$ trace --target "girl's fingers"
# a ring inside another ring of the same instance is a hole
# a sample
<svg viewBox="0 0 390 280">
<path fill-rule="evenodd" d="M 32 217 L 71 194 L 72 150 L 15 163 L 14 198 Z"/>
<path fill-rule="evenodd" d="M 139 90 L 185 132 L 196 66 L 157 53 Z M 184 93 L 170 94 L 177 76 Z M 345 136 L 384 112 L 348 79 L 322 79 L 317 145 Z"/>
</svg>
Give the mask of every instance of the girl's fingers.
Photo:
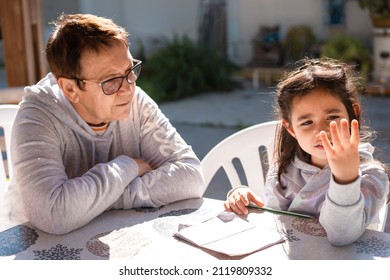
<svg viewBox="0 0 390 280">
<path fill-rule="evenodd" d="M 351 137 L 350 137 L 352 144 L 357 145 L 360 143 L 360 138 L 359 125 L 357 120 L 352 120 L 351 125 Z"/>
<path fill-rule="evenodd" d="M 229 206 L 233 212 L 237 213 L 235 214 L 243 215 L 247 214 L 248 210 L 247 209 L 242 203 L 238 202 L 236 203 L 230 203 Z"/>
<path fill-rule="evenodd" d="M 247 214 L 248 212 L 247 207 L 246 207 L 249 203 L 245 195 L 241 195 L 237 198 L 236 199 L 236 206 L 241 210 L 239 211 L 243 214 Z"/>
<path fill-rule="evenodd" d="M 228 199 L 224 204 L 224 206 L 225 210 L 230 211 L 232 211 L 238 214 L 247 214 L 248 212 L 245 202 L 244 203 L 245 200 L 246 199 L 239 195 L 235 195 L 233 196 L 228 198 Z"/>
<path fill-rule="evenodd" d="M 348 121 L 346 119 L 342 119 L 340 123 L 341 129 L 340 127 L 341 144 L 346 144 L 350 143 L 351 139 L 351 134 L 350 134 Z"/>
<path fill-rule="evenodd" d="M 340 133 L 339 132 L 338 127 L 336 122 L 332 121 L 330 124 L 330 131 L 332 143 L 332 145 L 334 148 L 338 148 L 341 147 Z"/>
<path fill-rule="evenodd" d="M 351 144 L 355 144 L 353 145 L 359 144 L 360 140 L 360 136 L 359 132 L 358 121 L 356 120 L 352 120 L 351 124 L 351 128 L 350 130 L 348 122 L 345 118 L 340 121 L 340 130 L 336 122 L 331 122 L 330 125 L 330 132 L 332 141 L 331 145 L 335 150 L 341 149 L 350 145 Z"/>
<path fill-rule="evenodd" d="M 324 146 L 325 151 L 329 151 L 333 149 L 332 144 L 331 144 L 329 139 L 325 131 L 321 131 L 320 133 L 320 137 L 322 142 L 323 148 Z"/>
<path fill-rule="evenodd" d="M 249 198 L 251 199 L 249 200 L 257 205 L 257 206 L 262 207 L 264 206 L 264 204 L 258 196 L 254 194 L 251 194 Z M 247 206 L 249 204 L 248 202 Z"/>
</svg>

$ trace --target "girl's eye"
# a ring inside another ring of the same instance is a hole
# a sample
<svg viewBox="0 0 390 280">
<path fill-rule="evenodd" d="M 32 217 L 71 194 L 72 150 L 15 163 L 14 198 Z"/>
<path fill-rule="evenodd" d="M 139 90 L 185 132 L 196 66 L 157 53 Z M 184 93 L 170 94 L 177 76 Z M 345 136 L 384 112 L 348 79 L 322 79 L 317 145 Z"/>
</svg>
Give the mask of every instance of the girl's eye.
<svg viewBox="0 0 390 280">
<path fill-rule="evenodd" d="M 302 123 L 301 122 L 301 126 L 305 126 L 309 125 L 313 123 L 312 121 L 306 121 Z"/>
<path fill-rule="evenodd" d="M 339 118 L 339 116 L 335 115 L 331 115 L 333 116 L 329 116 L 328 119 L 329 120 L 334 120 Z"/>
</svg>

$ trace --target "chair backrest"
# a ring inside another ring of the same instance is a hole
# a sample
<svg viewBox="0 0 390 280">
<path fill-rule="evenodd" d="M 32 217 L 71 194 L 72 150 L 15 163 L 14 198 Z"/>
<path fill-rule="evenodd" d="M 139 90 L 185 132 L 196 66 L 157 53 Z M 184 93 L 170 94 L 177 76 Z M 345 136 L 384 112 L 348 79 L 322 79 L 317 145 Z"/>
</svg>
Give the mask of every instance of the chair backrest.
<svg viewBox="0 0 390 280">
<path fill-rule="evenodd" d="M 378 215 L 375 217 L 368 227 L 368 229 L 384 232 L 386 226 L 388 213 L 388 209 L 389 205 L 385 203 L 379 211 Z"/>
<path fill-rule="evenodd" d="M 19 108 L 19 105 L 7 104 L 0 104 L 0 126 L 3 130 L 4 136 L 5 149 L 6 157 L 6 162 L 2 153 L 0 159 L 0 182 L 1 186 L 8 185 L 6 175 L 8 172 L 8 178 L 12 178 L 13 172 L 11 162 L 11 154 L 10 150 L 11 138 L 11 134 L 14 121 Z"/>
<path fill-rule="evenodd" d="M 5 191 L 7 186 L 8 186 L 7 177 L 5 169 L 5 166 L 2 153 L 0 155 L 0 194 L 3 191 Z"/>
<path fill-rule="evenodd" d="M 243 172 L 246 179 L 246 184 L 257 194 L 263 197 L 265 179 L 268 163 L 272 161 L 276 128 L 278 123 L 277 121 L 271 121 L 251 126 L 239 131 L 223 140 L 207 153 L 202 162 L 202 167 L 206 184 L 208 185 L 221 166 L 224 170 L 232 187 L 240 185 L 245 183 L 239 172 Z"/>
</svg>

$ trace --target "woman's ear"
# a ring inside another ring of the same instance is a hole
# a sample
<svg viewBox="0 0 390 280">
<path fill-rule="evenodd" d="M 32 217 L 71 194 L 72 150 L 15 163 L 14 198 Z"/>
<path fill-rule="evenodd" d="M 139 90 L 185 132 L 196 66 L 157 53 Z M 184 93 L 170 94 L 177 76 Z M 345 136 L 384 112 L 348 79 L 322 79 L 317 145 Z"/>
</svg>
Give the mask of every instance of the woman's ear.
<svg viewBox="0 0 390 280">
<path fill-rule="evenodd" d="M 76 103 L 80 100 L 79 99 L 78 93 L 79 89 L 76 84 L 76 83 L 73 79 L 63 78 L 65 77 L 61 77 L 57 79 L 57 83 L 64 93 L 64 94 L 71 103 Z"/>
<path fill-rule="evenodd" d="M 295 134 L 293 129 L 290 123 L 291 122 L 287 122 L 289 121 L 283 118 L 281 124 L 282 122 L 283 127 L 287 130 L 290 135 L 295 138 Z"/>
</svg>

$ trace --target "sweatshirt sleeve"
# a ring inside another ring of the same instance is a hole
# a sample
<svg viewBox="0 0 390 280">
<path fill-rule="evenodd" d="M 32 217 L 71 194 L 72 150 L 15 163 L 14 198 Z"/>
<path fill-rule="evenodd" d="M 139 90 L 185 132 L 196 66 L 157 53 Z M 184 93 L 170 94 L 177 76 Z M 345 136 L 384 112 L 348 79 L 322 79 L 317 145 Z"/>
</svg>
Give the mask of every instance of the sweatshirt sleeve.
<svg viewBox="0 0 390 280">
<path fill-rule="evenodd" d="M 206 187 L 203 178 L 200 161 L 196 156 L 191 147 L 183 139 L 151 98 L 140 89 L 138 99 L 138 107 L 133 110 L 138 110 L 137 114 L 140 130 L 140 150 L 141 158 L 152 166 L 153 170 L 141 177 L 136 177 L 129 185 L 124 192 L 121 203 L 125 209 L 137 207 L 157 207 L 179 200 L 202 197 Z"/>
<path fill-rule="evenodd" d="M 388 177 L 384 169 L 378 163 L 366 163 L 361 166 L 359 177 L 353 183 L 342 185 L 338 184 L 334 181 L 332 176 L 329 187 L 321 212 L 319 220 L 321 224 L 325 229 L 329 240 L 333 245 L 340 246 L 348 245 L 353 242 L 361 236 L 367 227 L 378 213 L 381 207 L 386 203 L 386 199 L 389 192 L 389 184 Z"/>
<path fill-rule="evenodd" d="M 13 158 L 14 177 L 10 183 L 16 187 L 21 196 L 24 213 L 32 224 L 43 231 L 54 234 L 64 234 L 81 227 L 106 210 L 121 196 L 125 188 L 136 176 L 138 172 L 138 168 L 134 160 L 127 156 L 120 156 L 110 162 L 98 164 L 82 173 L 84 175 L 72 178 L 71 174 L 67 174 L 63 161 L 61 149 L 59 144 L 61 140 L 56 127 L 50 119 L 43 111 L 33 108 L 22 108 L 19 112 L 13 128 L 12 142 L 11 146 Z M 78 162 L 74 162 L 72 168 L 81 169 Z M 85 152 L 81 150 L 77 152 L 81 158 Z"/>
</svg>

